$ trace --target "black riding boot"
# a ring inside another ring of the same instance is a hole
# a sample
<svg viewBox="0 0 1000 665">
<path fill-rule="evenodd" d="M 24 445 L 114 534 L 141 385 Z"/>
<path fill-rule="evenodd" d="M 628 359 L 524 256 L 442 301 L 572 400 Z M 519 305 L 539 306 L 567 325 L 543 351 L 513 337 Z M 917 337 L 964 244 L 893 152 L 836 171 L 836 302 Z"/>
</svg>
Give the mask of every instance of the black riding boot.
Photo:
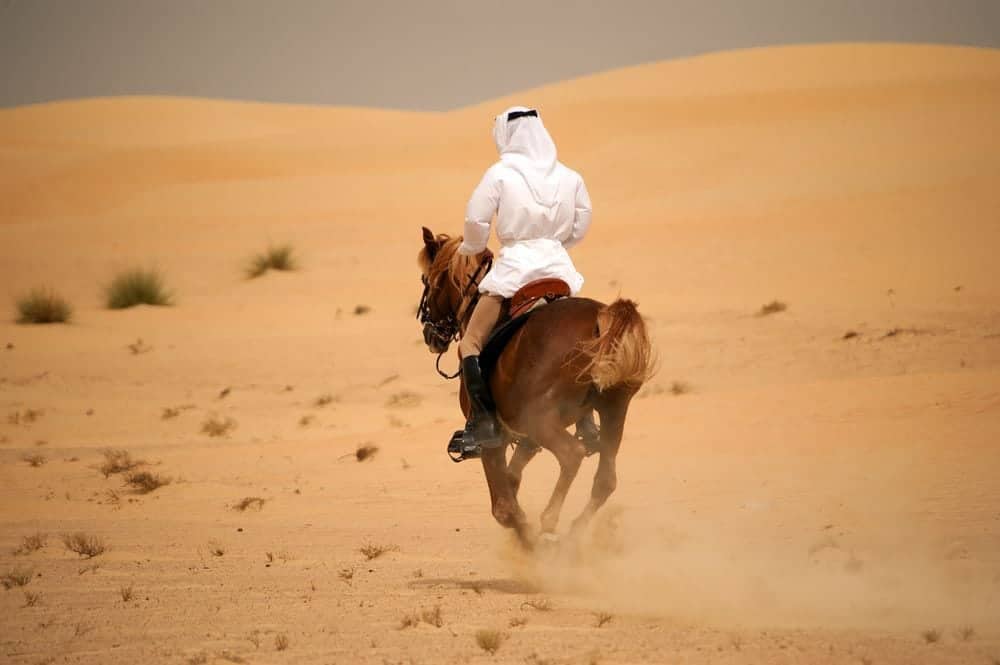
<svg viewBox="0 0 1000 665">
<path fill-rule="evenodd" d="M 478 355 L 462 358 L 461 371 L 470 404 L 469 416 L 464 429 L 454 433 L 448 447 L 448 451 L 454 461 L 481 456 L 481 447 L 494 448 L 501 443 L 500 429 L 493 412 L 493 406 L 488 387 L 482 375 Z"/>
</svg>

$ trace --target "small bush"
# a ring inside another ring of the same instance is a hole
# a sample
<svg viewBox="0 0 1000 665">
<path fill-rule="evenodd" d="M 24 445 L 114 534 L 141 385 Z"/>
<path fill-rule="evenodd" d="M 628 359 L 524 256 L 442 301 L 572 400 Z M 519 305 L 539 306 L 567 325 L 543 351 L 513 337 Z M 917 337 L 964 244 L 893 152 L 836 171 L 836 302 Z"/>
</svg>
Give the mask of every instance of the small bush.
<svg viewBox="0 0 1000 665">
<path fill-rule="evenodd" d="M 336 400 L 332 395 L 328 394 L 324 394 L 319 397 L 313 402 L 316 407 L 323 407 L 332 403 Z"/>
<path fill-rule="evenodd" d="M 436 606 L 432 609 L 421 611 L 421 618 L 424 622 L 439 628 L 443 626 L 443 619 L 440 606 Z"/>
<path fill-rule="evenodd" d="M 63 542 L 67 549 L 87 559 L 93 558 L 107 551 L 107 546 L 104 540 L 97 536 L 91 535 L 81 532 L 77 532 L 72 534 L 64 534 L 62 538 Z"/>
<path fill-rule="evenodd" d="M 216 416 L 211 416 L 203 423 L 201 431 L 208 436 L 213 437 L 227 436 L 230 431 L 236 426 L 236 421 L 228 417 L 223 419 Z"/>
<path fill-rule="evenodd" d="M 34 607 L 40 602 L 42 595 L 40 592 L 36 592 L 24 591 L 25 603 L 25 607 Z"/>
<path fill-rule="evenodd" d="M 399 628 L 401 630 L 412 627 L 418 626 L 420 622 L 420 617 L 416 614 L 407 614 L 402 617 Z"/>
<path fill-rule="evenodd" d="M 137 472 L 133 471 L 128 473 L 125 478 L 125 483 L 139 494 L 148 494 L 163 486 L 170 484 L 171 478 L 163 476 L 146 471 L 141 471 Z"/>
<path fill-rule="evenodd" d="M 783 302 L 775 300 L 762 306 L 757 315 L 762 317 L 777 313 L 779 313 L 787 310 L 787 305 Z"/>
<path fill-rule="evenodd" d="M 142 304 L 156 306 L 166 306 L 172 304 L 172 299 L 166 290 L 160 273 L 154 270 L 134 269 L 122 273 L 115 277 L 106 290 L 106 306 L 110 309 L 123 309 Z"/>
<path fill-rule="evenodd" d="M 246 275 L 250 280 L 265 274 L 268 270 L 289 271 L 297 269 L 297 262 L 294 257 L 292 247 L 288 245 L 270 246 L 266 251 L 253 256 L 246 269 Z"/>
<path fill-rule="evenodd" d="M 288 637 L 284 634 L 278 634 L 275 638 L 275 646 L 276 650 L 281 651 L 286 650 L 289 645 L 289 641 Z"/>
<path fill-rule="evenodd" d="M 43 289 L 35 289 L 19 299 L 16 304 L 19 317 L 16 321 L 21 324 L 40 324 L 63 323 L 68 322 L 72 315 L 72 309 L 68 302 L 51 290 Z"/>
<path fill-rule="evenodd" d="M 395 545 L 377 545 L 370 543 L 368 543 L 359 548 L 359 552 L 363 554 L 367 560 L 373 560 L 381 556 L 386 553 L 397 551 L 399 548 Z"/>
<path fill-rule="evenodd" d="M 21 545 L 12 551 L 14 555 L 27 555 L 43 548 L 47 542 L 47 535 L 40 533 L 35 534 L 23 537 Z"/>
<path fill-rule="evenodd" d="M 522 608 L 526 606 L 541 612 L 546 612 L 551 611 L 553 607 L 549 599 L 545 598 L 536 598 L 522 603 Z"/>
<path fill-rule="evenodd" d="M 367 444 L 358 447 L 355 453 L 355 456 L 358 462 L 362 462 L 369 459 L 373 458 L 379 449 L 377 446 Z"/>
<path fill-rule="evenodd" d="M 233 509 L 242 512 L 252 508 L 253 509 L 260 511 L 267 500 L 263 498 L 254 496 L 255 497 L 245 497 L 233 505 Z"/>
<path fill-rule="evenodd" d="M 606 612 L 596 612 L 595 615 L 596 627 L 599 628 L 612 621 L 614 617 L 613 614 Z"/>
<path fill-rule="evenodd" d="M 527 624 L 528 620 L 526 617 L 517 616 L 519 617 L 513 617 L 510 619 L 508 624 L 510 628 L 514 628 L 521 627 Z"/>
<path fill-rule="evenodd" d="M 131 601 L 134 595 L 133 589 L 133 585 L 130 584 L 121 586 L 119 592 L 123 602 L 127 602 Z"/>
<path fill-rule="evenodd" d="M 32 467 L 39 467 L 46 463 L 47 460 L 45 456 L 37 453 L 22 455 L 22 460 L 29 464 Z"/>
<path fill-rule="evenodd" d="M 929 644 L 939 642 L 941 635 L 939 631 L 934 629 L 930 629 L 922 632 L 921 635 L 925 642 Z"/>
<path fill-rule="evenodd" d="M 507 636 L 503 632 L 493 629 L 481 629 L 476 632 L 475 637 L 476 642 L 479 647 L 492 655 L 501 647 Z"/>
<path fill-rule="evenodd" d="M 146 463 L 142 460 L 134 460 L 128 451 L 121 449 L 107 449 L 102 452 L 104 460 L 99 469 L 107 479 L 111 475 L 130 471 Z"/>
<path fill-rule="evenodd" d="M 0 583 L 2 583 L 5 589 L 10 589 L 16 587 L 22 587 L 27 585 L 31 580 L 33 576 L 33 570 L 17 568 L 9 571 L 0 578 Z"/>
<path fill-rule="evenodd" d="M 212 555 L 218 557 L 222 557 L 225 553 L 225 548 L 222 544 L 217 541 L 210 541 L 209 546 L 209 550 Z"/>
<path fill-rule="evenodd" d="M 975 629 L 970 626 L 965 626 L 960 628 L 957 632 L 958 637 L 963 641 L 970 641 L 975 635 Z"/>
</svg>

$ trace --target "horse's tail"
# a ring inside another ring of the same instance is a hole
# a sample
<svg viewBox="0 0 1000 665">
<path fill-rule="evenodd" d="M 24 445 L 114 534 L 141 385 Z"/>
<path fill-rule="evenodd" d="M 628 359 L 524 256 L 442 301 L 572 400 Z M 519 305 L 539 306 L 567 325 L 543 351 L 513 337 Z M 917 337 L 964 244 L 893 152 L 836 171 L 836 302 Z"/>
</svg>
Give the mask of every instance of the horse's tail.
<svg viewBox="0 0 1000 665">
<path fill-rule="evenodd" d="M 583 349 L 589 360 L 580 377 L 587 377 L 599 391 L 621 386 L 637 388 L 655 373 L 655 359 L 651 343 L 648 336 L 645 323 L 634 302 L 630 300 L 619 299 L 600 310 L 598 317 L 598 334 L 596 338 L 587 342 Z"/>
</svg>

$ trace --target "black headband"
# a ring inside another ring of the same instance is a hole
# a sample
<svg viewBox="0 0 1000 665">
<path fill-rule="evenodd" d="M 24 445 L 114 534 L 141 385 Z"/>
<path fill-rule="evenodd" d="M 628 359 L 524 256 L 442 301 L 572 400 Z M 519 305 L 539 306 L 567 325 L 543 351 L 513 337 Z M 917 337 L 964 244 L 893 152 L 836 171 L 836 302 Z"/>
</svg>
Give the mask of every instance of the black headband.
<svg viewBox="0 0 1000 665">
<path fill-rule="evenodd" d="M 507 122 L 510 122 L 516 119 L 523 117 L 538 117 L 538 114 L 536 110 L 528 110 L 526 111 L 515 111 L 508 113 L 507 118 Z"/>
</svg>

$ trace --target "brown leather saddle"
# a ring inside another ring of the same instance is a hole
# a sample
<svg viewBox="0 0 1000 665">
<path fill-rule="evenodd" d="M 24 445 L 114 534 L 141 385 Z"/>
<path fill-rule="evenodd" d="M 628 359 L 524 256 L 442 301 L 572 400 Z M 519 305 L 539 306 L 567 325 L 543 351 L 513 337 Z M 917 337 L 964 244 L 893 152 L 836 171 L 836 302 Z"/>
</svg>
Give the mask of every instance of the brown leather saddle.
<svg viewBox="0 0 1000 665">
<path fill-rule="evenodd" d="M 545 278 L 530 282 L 521 287 L 510 299 L 505 300 L 499 322 L 487 339 L 480 354 L 480 366 L 486 381 L 505 346 L 527 321 L 534 310 L 540 306 L 571 295 L 570 287 L 565 281 L 555 278 Z"/>
</svg>

